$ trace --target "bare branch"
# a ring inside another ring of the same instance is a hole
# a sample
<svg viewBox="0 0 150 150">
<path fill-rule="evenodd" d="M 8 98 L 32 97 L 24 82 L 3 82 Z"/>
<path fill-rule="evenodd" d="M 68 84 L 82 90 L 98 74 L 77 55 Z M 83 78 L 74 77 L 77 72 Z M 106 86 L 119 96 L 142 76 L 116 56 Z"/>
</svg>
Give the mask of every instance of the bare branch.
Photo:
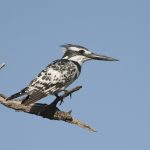
<svg viewBox="0 0 150 150">
<path fill-rule="evenodd" d="M 56 105 L 58 102 L 81 88 L 81 86 L 78 86 L 66 92 L 54 100 L 50 105 L 38 103 L 33 104 L 25 106 L 26 105 L 21 104 L 21 101 L 14 100 L 8 101 L 6 101 L 6 99 L 7 97 L 1 94 L 0 95 L 0 103 L 5 106 L 9 108 L 13 109 L 17 111 L 21 111 L 27 113 L 32 114 L 46 118 L 52 120 L 59 120 L 67 122 L 78 126 L 82 128 L 87 129 L 90 131 L 96 132 L 96 130 L 92 128 L 88 125 L 81 121 L 77 119 L 75 119 L 71 116 L 71 112 L 70 111 L 68 112 L 61 111 Z"/>
</svg>

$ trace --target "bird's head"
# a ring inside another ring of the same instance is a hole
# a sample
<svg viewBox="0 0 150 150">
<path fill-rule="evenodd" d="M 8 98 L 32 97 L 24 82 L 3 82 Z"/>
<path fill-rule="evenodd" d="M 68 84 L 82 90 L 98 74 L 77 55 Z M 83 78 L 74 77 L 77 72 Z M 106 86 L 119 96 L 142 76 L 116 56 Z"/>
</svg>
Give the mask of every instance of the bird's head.
<svg viewBox="0 0 150 150">
<path fill-rule="evenodd" d="M 68 44 L 64 45 L 61 45 L 62 48 L 63 46 L 64 54 L 63 59 L 66 59 L 78 62 L 81 66 L 85 61 L 90 60 L 96 60 L 111 61 L 118 61 L 118 60 L 111 57 L 106 56 L 102 55 L 99 55 L 94 53 L 90 51 L 86 48 L 82 46 L 78 45 Z"/>
</svg>

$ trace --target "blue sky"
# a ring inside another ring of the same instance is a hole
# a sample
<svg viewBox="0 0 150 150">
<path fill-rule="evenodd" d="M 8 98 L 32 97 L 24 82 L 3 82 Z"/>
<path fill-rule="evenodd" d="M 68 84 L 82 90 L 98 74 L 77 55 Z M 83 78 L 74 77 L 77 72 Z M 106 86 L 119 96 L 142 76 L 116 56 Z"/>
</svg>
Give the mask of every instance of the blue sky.
<svg viewBox="0 0 150 150">
<path fill-rule="evenodd" d="M 92 133 L 69 124 L 57 121 L 52 121 L 24 113 L 19 113 L 0 105 L 0 149 L 10 150 L 11 149 L 19 150 L 36 149 L 36 150 L 45 149 L 85 149 L 89 150 L 93 149 L 114 150 L 142 150 L 150 150 L 150 122 L 149 118 L 150 110 L 149 92 L 150 82 L 150 72 L 148 68 L 150 61 L 149 57 L 150 55 L 150 21 L 149 17 L 150 11 L 149 7 L 150 3 L 148 0 L 125 0 L 91 0 L 93 1 L 79 0 L 74 1 L 68 0 L 59 1 L 37 0 L 28 0 L 24 1 L 16 0 L 0 0 L 0 63 L 5 62 L 8 66 L 0 71 L 0 92 L 5 94 L 10 95 L 25 87 L 45 66 L 54 60 L 62 57 L 62 51 L 59 45 L 66 43 L 80 44 L 92 50 L 93 52 L 107 55 L 119 59 L 119 62 L 104 62 L 94 61 L 84 64 L 80 78 L 69 88 L 79 85 L 83 85 L 82 89 L 74 94 L 71 100 L 67 99 L 60 109 L 67 110 L 73 109 L 73 117 L 83 120 L 99 131 L 96 133 Z M 47 97 L 43 102 L 51 102 L 54 97 Z"/>
</svg>

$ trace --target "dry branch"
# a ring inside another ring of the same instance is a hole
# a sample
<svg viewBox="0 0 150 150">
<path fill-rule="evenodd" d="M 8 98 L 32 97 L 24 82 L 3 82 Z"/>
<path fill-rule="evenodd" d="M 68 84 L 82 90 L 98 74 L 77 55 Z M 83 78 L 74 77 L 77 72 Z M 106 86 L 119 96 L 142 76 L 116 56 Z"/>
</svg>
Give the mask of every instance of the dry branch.
<svg viewBox="0 0 150 150">
<path fill-rule="evenodd" d="M 96 130 L 92 128 L 88 125 L 81 121 L 77 119 L 74 119 L 71 115 L 71 111 L 67 112 L 62 111 L 56 106 L 58 102 L 63 100 L 66 97 L 70 95 L 74 92 L 80 90 L 81 86 L 78 86 L 66 92 L 60 96 L 55 99 L 52 103 L 48 105 L 48 104 L 37 103 L 28 105 L 26 106 L 20 103 L 22 102 L 15 99 L 10 101 L 6 101 L 6 96 L 2 94 L 0 94 L 0 104 L 1 104 L 9 108 L 14 109 L 14 110 L 23 112 L 36 115 L 45 118 L 52 120 L 59 120 L 64 121 L 68 123 L 76 125 L 82 128 L 88 129 L 90 131 L 96 132 Z M 5 66 L 0 64 L 0 69 Z"/>
</svg>

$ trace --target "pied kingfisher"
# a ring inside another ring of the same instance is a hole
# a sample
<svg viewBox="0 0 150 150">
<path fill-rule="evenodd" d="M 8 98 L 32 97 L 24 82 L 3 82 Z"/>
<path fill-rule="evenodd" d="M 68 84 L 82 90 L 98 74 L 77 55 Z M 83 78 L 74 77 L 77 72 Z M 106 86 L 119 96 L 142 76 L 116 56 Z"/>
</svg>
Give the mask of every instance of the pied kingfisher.
<svg viewBox="0 0 150 150">
<path fill-rule="evenodd" d="M 90 60 L 96 60 L 113 61 L 117 61 L 117 59 L 116 59 L 102 55 L 98 55 L 91 52 L 86 48 L 82 46 L 78 45 L 69 44 L 65 45 L 62 45 L 64 52 L 62 59 L 56 60 L 49 64 L 45 69 L 41 71 L 35 79 L 30 82 L 30 84 L 19 92 L 8 97 L 7 100 L 9 100 L 22 96 L 26 95 L 26 96 L 22 102 L 22 104 L 27 105 L 34 103 L 39 100 L 49 95 L 54 95 L 58 98 L 58 93 L 62 91 L 65 91 L 66 88 L 79 77 L 81 71 L 81 67 L 84 62 Z"/>
</svg>

